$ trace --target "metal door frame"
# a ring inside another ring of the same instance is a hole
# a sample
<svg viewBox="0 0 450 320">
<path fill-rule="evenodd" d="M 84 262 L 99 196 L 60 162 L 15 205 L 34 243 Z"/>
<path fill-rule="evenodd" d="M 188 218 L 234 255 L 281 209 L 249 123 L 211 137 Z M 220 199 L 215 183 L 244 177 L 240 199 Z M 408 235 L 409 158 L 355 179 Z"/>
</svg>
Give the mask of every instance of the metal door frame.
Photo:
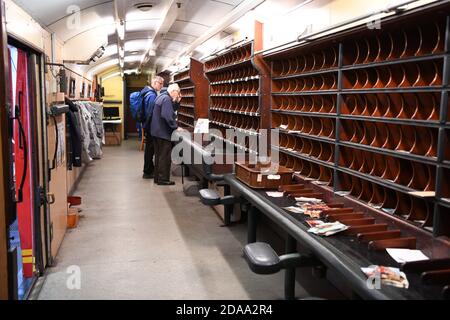
<svg viewBox="0 0 450 320">
<path fill-rule="evenodd" d="M 11 285 L 12 277 L 10 277 L 11 263 L 8 253 L 9 231 L 10 214 L 12 213 L 13 207 L 12 199 L 10 193 L 11 170 L 9 134 L 10 134 L 9 112 L 10 108 L 9 103 L 9 94 L 6 85 L 0 86 L 0 179 L 0 270 L 0 299 L 5 300 L 11 298 Z M 5 4 L 2 0 L 0 3 L 0 62 L 0 78 L 5 85 L 9 80 L 9 62 L 8 53 L 6 45 L 7 38 L 6 33 Z"/>
</svg>

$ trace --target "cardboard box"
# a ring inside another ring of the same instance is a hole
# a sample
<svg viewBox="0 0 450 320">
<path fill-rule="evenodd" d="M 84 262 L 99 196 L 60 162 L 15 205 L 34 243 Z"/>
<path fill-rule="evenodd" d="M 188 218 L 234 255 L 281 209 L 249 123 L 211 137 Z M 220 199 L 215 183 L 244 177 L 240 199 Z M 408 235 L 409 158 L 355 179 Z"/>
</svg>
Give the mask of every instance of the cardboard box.
<svg viewBox="0 0 450 320">
<path fill-rule="evenodd" d="M 59 93 L 51 93 L 47 95 L 47 99 L 48 103 L 52 104 L 53 103 L 64 103 L 65 101 L 65 93 L 61 92 L 57 92 Z"/>
<path fill-rule="evenodd" d="M 110 146 L 120 146 L 122 141 L 121 137 L 120 132 L 105 132 L 105 145 Z"/>
</svg>

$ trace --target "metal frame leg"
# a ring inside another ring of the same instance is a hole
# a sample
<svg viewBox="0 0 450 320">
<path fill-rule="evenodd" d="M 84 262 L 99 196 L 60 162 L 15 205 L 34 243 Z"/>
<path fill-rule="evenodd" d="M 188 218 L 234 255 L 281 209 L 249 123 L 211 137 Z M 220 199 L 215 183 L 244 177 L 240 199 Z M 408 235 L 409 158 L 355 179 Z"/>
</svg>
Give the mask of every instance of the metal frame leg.
<svg viewBox="0 0 450 320">
<path fill-rule="evenodd" d="M 257 210 L 254 206 L 250 206 L 249 210 L 248 211 L 248 222 L 247 229 L 248 227 L 247 236 L 247 244 L 256 242 L 257 222 Z"/>
<path fill-rule="evenodd" d="M 227 226 L 231 224 L 231 216 L 233 212 L 234 208 L 234 204 L 230 204 L 232 205 L 224 205 L 224 225 Z M 224 189 L 224 196 L 226 196 L 231 195 L 231 190 L 229 186 L 225 184 Z"/>
<path fill-rule="evenodd" d="M 294 268 L 289 268 L 285 270 L 285 299 L 288 300 L 295 300 L 295 289 L 296 273 L 296 269 Z M 296 242 L 295 238 L 294 238 L 288 234 L 286 240 L 285 250 L 286 254 L 296 252 Z"/>
</svg>

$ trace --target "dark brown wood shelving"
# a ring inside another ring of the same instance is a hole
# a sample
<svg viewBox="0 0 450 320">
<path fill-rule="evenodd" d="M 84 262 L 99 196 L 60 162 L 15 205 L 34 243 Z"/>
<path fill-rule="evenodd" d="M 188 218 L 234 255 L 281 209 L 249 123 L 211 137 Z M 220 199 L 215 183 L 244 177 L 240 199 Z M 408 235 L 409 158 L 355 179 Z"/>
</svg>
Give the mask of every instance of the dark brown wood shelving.
<svg viewBox="0 0 450 320">
<path fill-rule="evenodd" d="M 448 67 L 450 42 L 449 31 L 450 19 L 442 11 L 431 19 L 425 16 L 414 19 L 391 20 L 385 23 L 382 29 L 369 31 L 361 29 L 340 33 L 267 54 L 263 57 L 271 69 L 272 83 L 271 127 L 279 130 L 279 145 L 271 147 L 280 152 L 280 164 L 297 171 L 304 178 L 319 180 L 322 184 L 332 186 L 334 191 L 347 191 L 353 199 L 369 204 L 438 236 L 450 236 L 450 129 L 447 125 L 450 118 L 448 98 Z M 349 233 L 363 230 L 368 234 L 360 237 L 374 248 L 381 248 L 390 243 L 385 237 L 394 237 L 392 241 L 403 247 L 414 247 L 413 240 L 399 236 L 397 232 L 385 231 L 383 225 L 371 224 L 361 219 L 356 225 L 352 224 Z"/>
<path fill-rule="evenodd" d="M 334 181 L 333 168 L 335 153 L 334 141 L 336 134 L 337 96 L 329 93 L 338 89 L 338 75 L 339 47 L 335 45 L 328 46 L 326 45 L 308 50 L 294 50 L 266 60 L 270 66 L 273 78 L 272 85 L 272 129 L 280 129 L 279 146 L 272 146 L 274 150 L 280 151 L 280 164 L 292 169 L 302 176 L 309 179 L 316 179 L 327 185 L 333 185 Z"/>
<path fill-rule="evenodd" d="M 235 136 L 231 141 L 227 140 L 226 130 L 230 129 L 253 136 L 258 134 L 261 128 L 268 129 L 270 116 L 267 111 L 270 106 L 270 96 L 262 95 L 261 91 L 266 91 L 270 84 L 269 71 L 261 57 L 255 57 L 253 52 L 262 50 L 263 35 L 261 23 L 255 22 L 255 36 L 253 40 L 228 49 L 219 55 L 205 62 L 205 73 L 210 82 L 210 100 L 209 104 L 211 129 L 220 130 L 223 142 L 233 145 L 238 149 L 257 154 L 257 143 L 250 143 L 247 138 L 241 141 Z"/>
<path fill-rule="evenodd" d="M 178 122 L 180 126 L 190 131 L 193 131 L 195 125 L 195 121 L 200 118 L 208 118 L 208 82 L 203 73 L 203 63 L 195 59 L 191 58 L 189 68 L 174 74 L 174 82 L 178 83 L 181 89 L 182 99 L 178 113 Z"/>
</svg>

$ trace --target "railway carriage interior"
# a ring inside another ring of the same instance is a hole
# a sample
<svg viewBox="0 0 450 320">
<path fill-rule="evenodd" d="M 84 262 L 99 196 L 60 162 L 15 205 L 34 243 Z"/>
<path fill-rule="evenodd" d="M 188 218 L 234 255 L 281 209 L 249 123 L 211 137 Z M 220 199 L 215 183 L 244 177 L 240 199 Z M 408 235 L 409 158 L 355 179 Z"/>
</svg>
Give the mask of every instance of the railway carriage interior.
<svg viewBox="0 0 450 320">
<path fill-rule="evenodd" d="M 0 300 L 303 300 L 450 300 L 450 0 L 377 0 L 373 1 L 335 0 L 0 0 L 0 100 Z"/>
</svg>

